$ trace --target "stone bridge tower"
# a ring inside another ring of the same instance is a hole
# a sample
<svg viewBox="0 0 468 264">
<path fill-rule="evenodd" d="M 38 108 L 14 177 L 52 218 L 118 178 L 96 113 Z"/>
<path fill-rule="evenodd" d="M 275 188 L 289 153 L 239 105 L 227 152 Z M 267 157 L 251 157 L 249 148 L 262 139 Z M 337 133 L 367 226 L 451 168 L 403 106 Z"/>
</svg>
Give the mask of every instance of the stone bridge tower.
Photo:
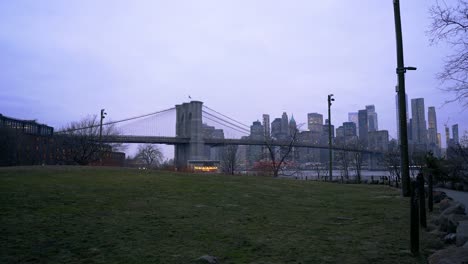
<svg viewBox="0 0 468 264">
<path fill-rule="evenodd" d="M 189 144 L 179 144 L 175 145 L 175 167 L 180 170 L 186 168 L 189 160 L 205 160 L 204 151 L 204 146 L 202 122 L 202 110 L 203 102 L 197 101 L 192 101 L 188 103 L 184 103 L 180 105 L 176 105 L 176 137 L 185 138 L 189 139 Z"/>
</svg>

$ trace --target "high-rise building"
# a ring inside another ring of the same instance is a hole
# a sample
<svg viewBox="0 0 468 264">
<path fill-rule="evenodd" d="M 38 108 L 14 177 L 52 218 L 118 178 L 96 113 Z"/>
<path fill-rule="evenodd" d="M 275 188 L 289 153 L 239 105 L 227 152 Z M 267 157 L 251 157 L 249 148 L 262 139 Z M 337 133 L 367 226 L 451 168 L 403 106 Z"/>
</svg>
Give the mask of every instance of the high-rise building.
<svg viewBox="0 0 468 264">
<path fill-rule="evenodd" d="M 249 138 L 255 140 L 260 140 L 264 139 L 264 128 L 262 125 L 260 121 L 255 121 L 250 127 L 250 134 Z M 261 159 L 263 155 L 262 146 L 249 146 L 248 149 L 248 159 L 250 164 L 252 164 L 257 161 Z"/>
<path fill-rule="evenodd" d="M 356 124 L 353 122 L 344 122 L 343 124 L 344 132 L 344 136 L 347 137 L 352 137 L 357 136 L 356 131 Z"/>
<path fill-rule="evenodd" d="M 307 115 L 308 123 L 308 127 L 309 131 L 317 132 L 321 133 L 323 128 L 323 115 L 318 113 L 308 113 Z"/>
<path fill-rule="evenodd" d="M 359 135 L 359 128 L 358 117 L 358 113 L 356 112 L 352 112 L 348 113 L 348 122 L 352 122 L 355 123 L 356 127 L 356 134 Z"/>
<path fill-rule="evenodd" d="M 400 135 L 399 112 L 399 107 L 398 94 L 395 95 L 396 106 L 396 110 L 397 130 L 397 134 L 398 142 L 400 142 Z M 406 93 L 405 96 L 406 114 L 406 121 L 409 128 L 409 123 L 408 106 L 408 99 Z M 408 129 L 408 132 L 412 131 L 410 130 L 412 129 Z M 409 136 L 408 134 L 408 138 L 409 140 Z"/>
<path fill-rule="evenodd" d="M 293 115 L 292 116 L 289 122 L 289 133 L 291 136 L 295 134 L 297 130 L 297 125 Z"/>
<path fill-rule="evenodd" d="M 427 149 L 427 143 L 428 139 L 427 132 L 425 115 L 424 98 L 416 98 L 411 100 L 412 122 L 412 139 L 413 151 L 418 151 L 425 152 Z"/>
<path fill-rule="evenodd" d="M 376 112 L 375 111 L 375 106 L 373 105 L 367 105 L 366 108 L 368 116 L 368 131 L 377 131 L 378 129 L 378 116 Z"/>
<path fill-rule="evenodd" d="M 449 127 L 447 126 L 445 126 L 446 143 L 446 147 L 447 149 L 450 145 L 450 134 Z"/>
<path fill-rule="evenodd" d="M 388 151 L 389 139 L 388 131 L 386 130 L 383 130 L 379 131 L 371 131 L 368 136 L 369 138 L 369 149 L 375 151 L 380 151 L 384 152 Z"/>
<path fill-rule="evenodd" d="M 367 146 L 368 144 L 368 122 L 367 118 L 368 118 L 367 110 L 363 109 L 365 110 L 359 110 L 358 113 L 358 117 L 359 135 L 359 139 L 364 146 Z"/>
<path fill-rule="evenodd" d="M 271 134 L 270 133 L 270 116 L 267 114 L 263 114 L 263 122 L 262 124 L 264 128 L 264 134 L 265 138 L 269 138 Z"/>
<path fill-rule="evenodd" d="M 328 139 L 329 127 L 329 123 L 328 119 L 325 119 L 325 124 L 323 125 L 322 134 L 323 135 L 327 137 L 326 143 L 328 144 Z M 330 125 L 331 129 L 332 138 L 336 137 L 335 136 L 335 132 L 334 125 Z"/>
<path fill-rule="evenodd" d="M 277 139 L 281 138 L 282 132 L 281 128 L 282 120 L 281 118 L 275 118 L 273 122 L 271 124 L 271 136 Z"/>
<path fill-rule="evenodd" d="M 284 135 L 288 136 L 289 134 L 289 121 L 288 116 L 286 112 L 283 112 L 281 119 L 281 131 Z"/>
<path fill-rule="evenodd" d="M 442 148 L 441 141 L 441 134 L 439 133 L 437 133 L 437 140 L 439 148 L 440 150 Z"/>
<path fill-rule="evenodd" d="M 345 136 L 344 132 L 344 128 L 343 126 L 339 126 L 336 130 L 336 138 L 340 140 L 343 140 Z"/>
<path fill-rule="evenodd" d="M 456 124 L 452 126 L 452 136 L 454 144 L 458 144 L 459 142 L 459 137 L 458 124 Z"/>
<path fill-rule="evenodd" d="M 435 107 L 428 107 L 428 150 L 432 151 L 433 155 L 439 156 L 440 154 L 440 147 L 438 143 L 437 133 L 438 135 L 437 127 L 437 123 Z"/>
<path fill-rule="evenodd" d="M 217 129 L 213 126 L 210 126 L 206 124 L 202 124 L 203 133 L 203 137 L 205 138 L 216 139 L 223 139 L 224 137 L 224 131 L 221 129 Z M 205 145 L 204 150 L 204 154 L 205 158 L 213 160 L 220 160 L 223 152 L 224 151 L 224 147 L 218 146 L 213 146 Z"/>
</svg>

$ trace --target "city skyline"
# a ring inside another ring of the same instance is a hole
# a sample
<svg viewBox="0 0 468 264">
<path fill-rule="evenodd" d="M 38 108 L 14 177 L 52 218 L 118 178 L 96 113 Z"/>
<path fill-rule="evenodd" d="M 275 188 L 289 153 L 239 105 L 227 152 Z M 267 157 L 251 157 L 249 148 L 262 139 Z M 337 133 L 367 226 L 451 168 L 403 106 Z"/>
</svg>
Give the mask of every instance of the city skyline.
<svg viewBox="0 0 468 264">
<path fill-rule="evenodd" d="M 327 95 L 333 93 L 336 100 L 332 107 L 332 122 L 337 127 L 347 120 L 347 113 L 374 103 L 378 113 L 379 128 L 387 129 L 391 137 L 396 138 L 395 102 L 396 64 L 393 10 L 390 0 L 387 4 L 368 0 L 360 3 L 368 8 L 363 16 L 355 16 L 363 11 L 351 2 L 329 1 L 322 3 L 297 2 L 293 5 L 260 1 L 254 3 L 244 2 L 164 3 L 156 1 L 133 3 L 113 2 L 70 2 L 65 4 L 49 1 L 16 3 L 4 1 L 0 5 L 0 70 L 0 112 L 5 115 L 25 119 L 36 119 L 40 122 L 59 128 L 89 115 L 99 114 L 100 109 L 106 108 L 108 120 L 117 120 L 166 108 L 190 99 L 200 100 L 228 115 L 247 123 L 261 118 L 262 112 L 279 117 L 283 111 L 293 115 L 298 123 L 307 123 L 306 114 L 313 112 L 325 114 L 327 110 Z M 459 103 L 443 104 L 453 96 L 440 90 L 435 75 L 442 68 L 444 56 L 450 51 L 446 45 L 431 46 L 425 33 L 430 23 L 427 13 L 431 3 L 420 1 L 403 1 L 401 6 L 405 60 L 407 65 L 419 67 L 417 71 L 409 72 L 406 77 L 408 98 L 425 98 L 425 106 L 434 106 L 437 112 L 437 127 L 441 130 L 445 124 L 459 124 L 460 137 L 468 128 L 466 114 Z"/>
</svg>

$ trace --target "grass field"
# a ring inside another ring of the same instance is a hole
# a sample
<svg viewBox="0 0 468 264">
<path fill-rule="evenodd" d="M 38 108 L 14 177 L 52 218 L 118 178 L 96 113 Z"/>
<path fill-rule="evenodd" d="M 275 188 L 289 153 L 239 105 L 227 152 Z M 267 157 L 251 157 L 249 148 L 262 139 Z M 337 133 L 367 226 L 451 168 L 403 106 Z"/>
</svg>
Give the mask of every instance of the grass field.
<svg viewBox="0 0 468 264">
<path fill-rule="evenodd" d="M 408 199 L 400 197 L 398 190 L 383 186 L 330 184 L 320 182 L 300 181 L 262 177 L 182 174 L 166 172 L 153 172 L 124 169 L 77 167 L 33 167 L 27 168 L 0 168 L 0 263 L 191 263 L 200 256 L 208 254 L 217 257 L 221 263 L 424 263 L 423 257 L 414 258 L 409 254 Z"/>
</svg>

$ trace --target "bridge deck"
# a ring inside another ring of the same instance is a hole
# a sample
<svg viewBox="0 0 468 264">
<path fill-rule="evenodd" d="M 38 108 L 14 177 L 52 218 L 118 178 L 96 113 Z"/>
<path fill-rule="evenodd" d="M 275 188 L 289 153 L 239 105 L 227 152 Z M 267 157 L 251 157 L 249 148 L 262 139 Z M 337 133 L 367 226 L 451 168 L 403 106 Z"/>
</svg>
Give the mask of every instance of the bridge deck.
<svg viewBox="0 0 468 264">
<path fill-rule="evenodd" d="M 174 145 L 181 144 L 190 144 L 190 138 L 171 137 L 153 136 L 102 136 L 102 142 L 109 143 L 139 143 L 162 144 Z M 215 139 L 211 138 L 209 139 L 204 139 L 204 144 L 212 146 L 239 145 L 251 145 L 264 146 L 268 144 L 263 140 L 241 139 Z M 305 142 L 296 142 L 292 145 L 295 147 L 299 147 L 321 149 L 329 149 L 328 145 L 319 145 L 311 143 Z M 338 150 L 368 153 L 381 153 L 374 151 L 339 147 L 335 147 L 331 148 L 334 150 Z M 274 140 L 269 142 L 268 143 L 269 145 L 274 146 L 289 146 L 291 142 L 288 140 Z"/>
</svg>

